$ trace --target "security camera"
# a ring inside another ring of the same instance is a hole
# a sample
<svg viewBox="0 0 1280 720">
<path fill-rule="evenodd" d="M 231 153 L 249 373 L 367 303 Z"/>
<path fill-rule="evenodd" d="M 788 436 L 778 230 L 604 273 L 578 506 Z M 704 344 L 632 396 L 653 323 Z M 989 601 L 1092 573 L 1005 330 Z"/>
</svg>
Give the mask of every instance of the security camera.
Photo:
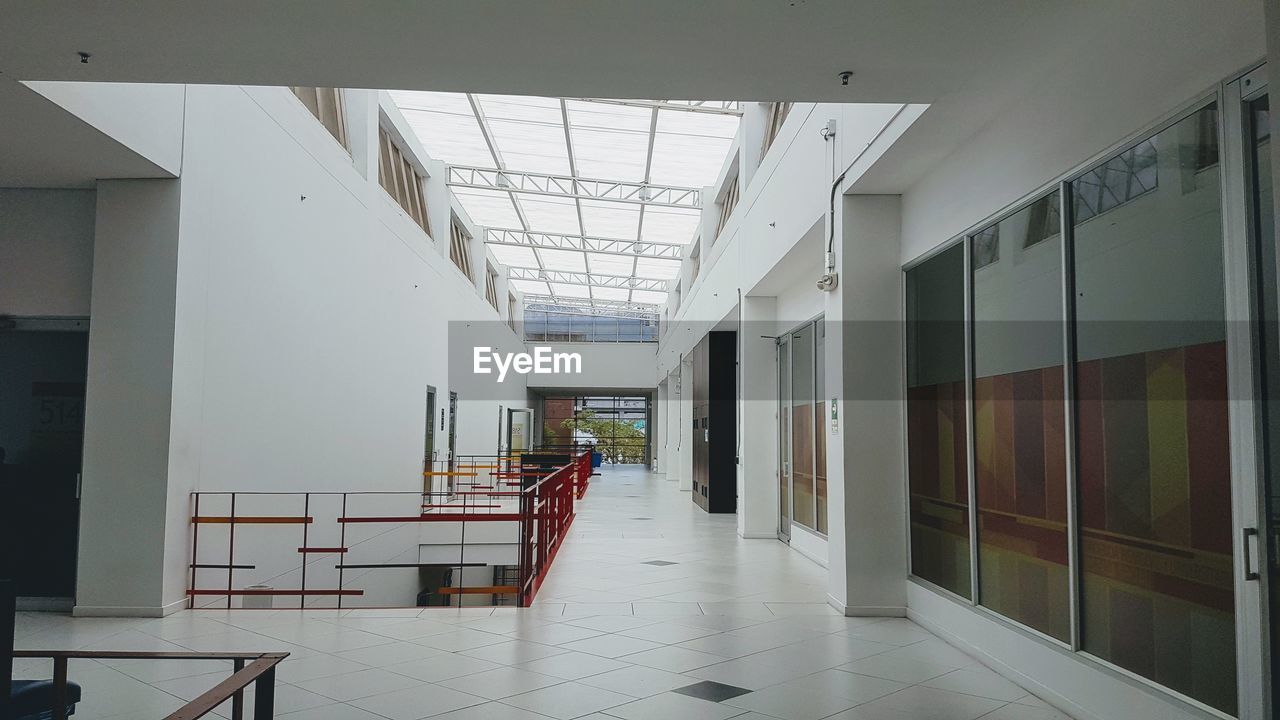
<svg viewBox="0 0 1280 720">
<path fill-rule="evenodd" d="M 839 76 L 842 86 L 848 86 L 851 78 L 853 75 L 853 71 L 844 71 L 840 73 L 839 72 Z"/>
</svg>

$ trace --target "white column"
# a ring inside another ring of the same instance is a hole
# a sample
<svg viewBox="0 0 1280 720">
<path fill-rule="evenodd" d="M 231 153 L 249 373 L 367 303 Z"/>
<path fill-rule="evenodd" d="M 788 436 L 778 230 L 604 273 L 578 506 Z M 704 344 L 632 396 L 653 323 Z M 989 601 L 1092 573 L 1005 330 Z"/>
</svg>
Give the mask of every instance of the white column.
<svg viewBox="0 0 1280 720">
<path fill-rule="evenodd" d="M 837 398 L 839 429 L 835 435 L 829 417 L 824 424 L 828 437 L 829 514 L 829 601 L 850 615 L 905 615 L 907 578 L 902 370 L 902 300 L 899 245 L 901 208 L 900 196 L 844 196 L 837 221 L 836 248 L 840 278 L 838 289 L 828 295 L 826 304 L 827 338 L 826 351 L 828 399 Z"/>
<path fill-rule="evenodd" d="M 88 365 L 76 607 L 77 614 L 158 616 L 180 608 L 185 599 L 184 557 L 188 489 L 170 487 L 179 250 L 179 180 L 119 180 L 98 183 Z"/>
<path fill-rule="evenodd" d="M 692 491 L 693 459 L 692 455 L 693 385 L 693 370 L 691 361 L 683 358 L 680 364 L 680 396 L 678 404 L 679 427 L 677 432 L 678 448 L 679 486 L 680 491 Z"/>
<path fill-rule="evenodd" d="M 666 467 L 664 471 L 668 481 L 679 481 L 681 474 L 680 458 L 679 453 L 681 432 L 680 417 L 680 403 L 682 395 L 680 384 L 680 373 L 678 368 L 667 375 L 666 381 L 667 389 L 667 401 L 665 410 L 666 424 L 665 440 L 666 446 Z"/>
<path fill-rule="evenodd" d="M 776 343 L 772 337 L 776 323 L 776 297 L 743 296 L 741 305 L 740 368 L 742 391 L 738 406 L 740 459 L 738 467 L 738 492 L 737 529 L 740 536 L 746 538 L 773 538 L 777 536 L 778 510 L 777 450 L 778 443 Z"/>
<path fill-rule="evenodd" d="M 666 445 L 666 439 L 667 425 L 666 412 L 668 385 L 665 377 L 656 386 L 651 414 L 652 426 L 649 430 L 649 435 L 654 461 L 653 465 L 656 472 L 665 473 L 667 468 Z"/>
</svg>

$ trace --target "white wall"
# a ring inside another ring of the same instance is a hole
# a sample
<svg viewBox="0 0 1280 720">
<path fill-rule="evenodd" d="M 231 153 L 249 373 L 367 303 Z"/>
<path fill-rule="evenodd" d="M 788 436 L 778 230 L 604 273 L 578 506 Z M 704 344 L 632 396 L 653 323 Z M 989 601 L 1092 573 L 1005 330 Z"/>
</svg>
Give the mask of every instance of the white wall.
<svg viewBox="0 0 1280 720">
<path fill-rule="evenodd" d="M 777 387 L 777 348 L 774 340 L 762 329 L 775 326 L 777 313 L 777 298 L 744 296 L 741 303 L 740 364 L 739 370 L 744 397 L 738 412 L 740 456 L 738 479 L 737 532 L 744 538 L 775 538 L 778 531 L 778 404 L 772 390 Z"/>
<path fill-rule="evenodd" d="M 581 357 L 581 373 L 559 373 L 527 376 L 529 386 L 548 389 L 640 389 L 651 390 L 656 387 L 658 380 L 656 365 L 657 346 L 653 343 L 528 343 L 529 353 L 535 347 L 549 347 L 552 353 L 578 353 Z"/>
<path fill-rule="evenodd" d="M 379 117 L 399 117 L 394 108 L 378 108 L 377 92 L 345 91 L 352 151 L 342 148 L 286 88 L 180 87 L 186 113 L 177 117 L 181 181 L 104 181 L 98 188 L 86 429 L 85 482 L 77 611 L 83 614 L 163 614 L 184 603 L 190 559 L 191 491 L 302 491 L 421 490 L 426 387 L 437 390 L 437 410 L 447 407 L 449 390 L 459 391 L 457 439 L 459 453 L 497 452 L 499 408 L 529 406 L 524 378 L 509 379 L 499 392 L 469 392 L 471 352 L 450 345 L 450 329 L 475 328 L 466 341 L 518 352 L 525 346 L 483 297 L 483 254 L 474 280 L 465 279 L 436 242 L 412 222 L 378 184 L 375 131 Z M 92 192 L 57 197 L 68 211 L 54 214 L 62 224 L 42 227 L 45 254 L 18 258 L 28 267 L 50 256 L 87 287 L 82 252 L 71 252 L 94 227 Z M 447 237 L 451 205 L 439 164 L 422 154 L 435 230 Z M 417 578 L 407 573 L 375 588 L 374 599 L 411 593 Z M 88 314 L 88 299 L 67 291 L 56 313 L 44 302 L 45 314 Z M 417 553 L 417 528 L 397 546 L 377 549 L 388 557 Z M 74 98 L 121 92 L 120 102 L 139 97 L 133 89 L 107 86 Z M 110 114 L 100 129 L 113 130 L 119 118 Z M 437 448 L 446 447 L 447 429 L 436 437 Z M 0 252 L 15 253 L 7 236 Z M 264 558 L 264 565 L 284 563 L 284 558 Z M 248 540 L 244 553 L 261 550 Z M 162 141 L 174 129 L 157 129 Z"/>
<path fill-rule="evenodd" d="M 93 265 L 95 193 L 89 190 L 0 189 L 0 315 L 85 317 L 89 315 Z"/>
</svg>

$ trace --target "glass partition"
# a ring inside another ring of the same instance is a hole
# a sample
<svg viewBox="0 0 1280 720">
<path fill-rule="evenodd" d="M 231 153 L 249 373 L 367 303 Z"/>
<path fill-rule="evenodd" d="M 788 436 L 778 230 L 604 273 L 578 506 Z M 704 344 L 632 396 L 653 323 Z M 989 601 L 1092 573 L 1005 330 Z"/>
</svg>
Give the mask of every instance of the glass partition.
<svg viewBox="0 0 1280 720">
<path fill-rule="evenodd" d="M 778 416 L 779 428 L 779 536 L 789 540 L 792 514 L 791 489 L 791 451 L 792 447 L 791 434 L 791 398 L 790 341 L 789 336 L 785 335 L 779 339 L 778 352 L 779 408 Z"/>
<path fill-rule="evenodd" d="M 1212 104 L 1103 162 L 1074 181 L 1074 236 L 1078 477 L 1083 650 L 1228 713 L 1236 711 L 1234 591 L 1221 199 L 1216 108 Z"/>
<path fill-rule="evenodd" d="M 811 529 L 816 528 L 814 460 L 814 332 L 811 324 L 802 327 L 791 334 L 791 393 L 792 485 L 794 522 Z"/>
<path fill-rule="evenodd" d="M 1070 598 L 1068 557 L 1066 453 L 1063 360 L 1063 290 L 1059 195 L 1055 191 L 974 235 L 971 280 L 973 299 L 973 399 L 979 583 L 980 604 L 1062 641 L 1070 641 Z"/>
<path fill-rule="evenodd" d="M 912 574 L 967 598 L 971 594 L 965 369 L 965 270 L 964 245 L 958 244 L 906 271 L 908 460 L 911 562 Z"/>
<path fill-rule="evenodd" d="M 816 530 L 824 535 L 828 533 L 827 480 L 827 427 L 829 407 L 826 401 L 825 366 L 825 323 L 821 319 L 814 324 L 815 338 L 815 428 L 814 436 L 815 458 Z"/>
</svg>

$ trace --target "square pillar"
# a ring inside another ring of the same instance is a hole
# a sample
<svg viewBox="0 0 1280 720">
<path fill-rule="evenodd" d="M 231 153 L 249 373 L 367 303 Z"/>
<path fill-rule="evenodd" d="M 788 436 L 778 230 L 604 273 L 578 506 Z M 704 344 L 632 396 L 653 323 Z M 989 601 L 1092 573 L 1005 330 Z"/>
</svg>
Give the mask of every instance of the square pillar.
<svg viewBox="0 0 1280 720">
<path fill-rule="evenodd" d="M 826 354 L 828 402 L 835 397 L 839 429 L 826 417 L 823 431 L 828 433 L 829 517 L 829 602 L 848 615 L 906 615 L 907 598 L 906 509 L 902 330 L 903 308 L 900 265 L 900 196 L 843 196 L 837 219 L 835 244 L 840 284 L 826 299 L 827 344 Z"/>
</svg>

